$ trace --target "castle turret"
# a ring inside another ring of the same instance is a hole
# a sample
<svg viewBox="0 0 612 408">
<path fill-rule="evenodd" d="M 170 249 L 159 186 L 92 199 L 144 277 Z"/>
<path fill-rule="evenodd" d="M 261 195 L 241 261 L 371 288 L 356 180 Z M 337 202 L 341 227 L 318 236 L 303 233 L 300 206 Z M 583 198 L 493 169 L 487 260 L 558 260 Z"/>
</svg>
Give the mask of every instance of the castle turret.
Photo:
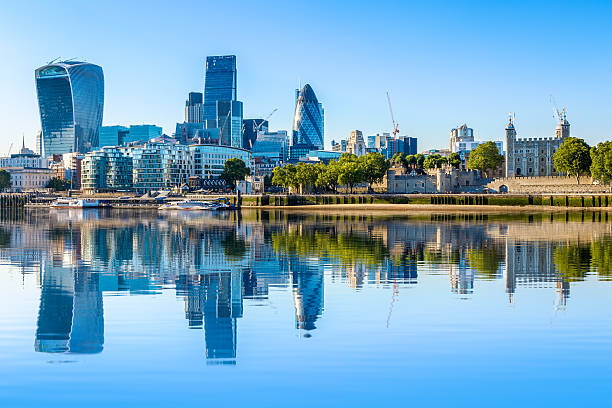
<svg viewBox="0 0 612 408">
<path fill-rule="evenodd" d="M 558 138 L 563 139 L 570 136 L 570 124 L 567 120 L 566 117 L 566 113 L 565 109 L 564 109 L 561 116 L 560 117 L 560 121 L 555 130 L 555 137 Z"/>
<path fill-rule="evenodd" d="M 506 143 L 506 172 L 505 176 L 509 177 L 515 174 L 514 169 L 514 147 L 517 134 L 513 122 L 514 119 L 512 115 L 509 115 L 509 122 L 505 129 Z"/>
</svg>

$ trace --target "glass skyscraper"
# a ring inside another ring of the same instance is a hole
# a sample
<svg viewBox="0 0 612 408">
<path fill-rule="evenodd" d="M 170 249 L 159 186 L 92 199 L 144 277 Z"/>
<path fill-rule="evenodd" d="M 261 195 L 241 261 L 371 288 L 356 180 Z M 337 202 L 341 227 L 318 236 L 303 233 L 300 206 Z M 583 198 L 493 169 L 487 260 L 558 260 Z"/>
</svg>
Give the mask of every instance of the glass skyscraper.
<svg viewBox="0 0 612 408">
<path fill-rule="evenodd" d="M 312 150 L 319 150 L 324 148 L 324 111 L 322 106 L 318 101 L 316 96 L 311 86 L 307 83 L 302 89 L 296 92 L 296 103 L 294 119 L 292 145 L 294 147 L 302 146 L 310 148 Z"/>
<path fill-rule="evenodd" d="M 217 120 L 217 101 L 237 101 L 237 79 L 236 56 L 230 55 L 228 56 L 208 56 L 206 60 L 205 86 L 204 93 L 204 106 L 203 117 L 204 121 Z"/>
<path fill-rule="evenodd" d="M 84 62 L 74 61 L 64 61 L 50 64 L 37 69 L 35 73 L 35 77 L 41 122 L 44 153 L 47 156 L 72 152 L 86 153 L 98 145 L 99 129 L 102 123 L 104 95 L 104 80 L 102 68 L 96 65 Z"/>
</svg>

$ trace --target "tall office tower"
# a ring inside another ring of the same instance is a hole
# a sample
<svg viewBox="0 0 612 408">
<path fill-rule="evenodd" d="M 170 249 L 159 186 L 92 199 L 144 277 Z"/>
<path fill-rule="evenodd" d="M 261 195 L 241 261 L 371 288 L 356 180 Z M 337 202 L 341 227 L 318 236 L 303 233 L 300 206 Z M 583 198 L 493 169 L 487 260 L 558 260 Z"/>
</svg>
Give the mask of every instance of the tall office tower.
<svg viewBox="0 0 612 408">
<path fill-rule="evenodd" d="M 463 142 L 473 142 L 474 138 L 473 129 L 468 127 L 464 124 L 458 127 L 451 130 L 450 135 L 450 151 L 455 152 L 454 148 L 458 143 Z"/>
<path fill-rule="evenodd" d="M 35 77 L 41 122 L 44 154 L 48 156 L 55 154 L 61 154 L 71 152 L 88 152 L 98 145 L 99 129 L 102 123 L 104 95 L 104 80 L 102 68 L 96 65 L 84 62 L 72 61 L 65 61 L 48 64 L 35 70 Z"/>
<path fill-rule="evenodd" d="M 299 145 L 310 146 L 312 150 L 323 149 L 324 143 L 324 111 L 322 105 L 318 101 L 312 87 L 307 83 L 302 89 L 296 92 L 296 102 L 293 131 L 292 145 L 295 146 Z"/>
<path fill-rule="evenodd" d="M 206 62 L 203 119 L 205 122 L 212 121 L 217 119 L 217 101 L 237 101 L 237 81 L 236 56 L 230 55 L 228 56 L 208 56 Z M 217 127 L 212 125 L 206 127 Z"/>
<path fill-rule="evenodd" d="M 186 102 L 185 111 L 185 123 L 203 123 L 203 94 L 199 92 L 190 92 L 188 98 Z"/>
<path fill-rule="evenodd" d="M 243 119 L 243 138 L 242 147 L 246 149 L 251 150 L 257 138 L 258 133 L 262 134 L 268 132 L 268 121 L 261 119 Z"/>
<path fill-rule="evenodd" d="M 243 104 L 239 101 L 221 101 L 217 101 L 217 117 L 216 121 L 220 136 L 219 144 L 222 145 L 242 148 L 243 109 Z"/>
</svg>

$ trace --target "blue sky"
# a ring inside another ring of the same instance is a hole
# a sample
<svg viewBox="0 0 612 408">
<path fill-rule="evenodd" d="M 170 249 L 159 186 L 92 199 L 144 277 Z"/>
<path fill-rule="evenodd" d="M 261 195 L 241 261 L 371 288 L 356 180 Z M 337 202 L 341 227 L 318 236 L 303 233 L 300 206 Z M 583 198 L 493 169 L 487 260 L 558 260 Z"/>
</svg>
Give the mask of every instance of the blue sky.
<svg viewBox="0 0 612 408">
<path fill-rule="evenodd" d="M 310 83 L 326 109 L 326 146 L 333 139 L 346 138 L 354 128 L 368 134 L 392 129 L 385 94 L 389 90 L 401 134 L 419 137 L 419 149 L 448 146 L 449 129 L 466 122 L 482 140 L 502 139 L 508 111 L 515 112 L 519 137 L 552 136 L 555 127 L 549 95 L 554 94 L 559 106 L 567 108 L 573 134 L 592 143 L 612 139 L 609 120 L 612 107 L 612 29 L 609 22 L 612 12 L 612 1 L 555 2 L 379 1 L 374 2 L 326 1 L 159 1 L 91 2 L 66 0 L 59 2 L 4 2 L 0 16 L 0 45 L 5 63 L 0 64 L 0 93 L 5 102 L 0 110 L 1 153 L 6 153 L 11 142 L 20 143 L 22 132 L 33 148 L 35 134 L 40 127 L 33 76 L 34 69 L 57 57 L 83 59 L 103 66 L 105 77 L 104 125 L 158 123 L 170 135 L 184 116 L 184 102 L 188 92 L 203 89 L 204 60 L 207 55 L 236 54 L 238 59 L 238 95 L 245 105 L 245 117 L 262 117 L 279 107 L 269 123 L 274 130 L 291 128 L 295 89 L 299 83 Z"/>
</svg>

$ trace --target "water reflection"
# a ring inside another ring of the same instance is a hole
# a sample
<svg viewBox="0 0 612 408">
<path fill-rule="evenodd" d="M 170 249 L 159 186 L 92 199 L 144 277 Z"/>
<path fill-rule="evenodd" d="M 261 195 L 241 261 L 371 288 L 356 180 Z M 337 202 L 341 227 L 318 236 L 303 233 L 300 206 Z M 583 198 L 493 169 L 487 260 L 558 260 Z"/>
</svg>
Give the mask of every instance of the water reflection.
<svg viewBox="0 0 612 408">
<path fill-rule="evenodd" d="M 607 213 L 588 213 L 529 215 L 512 218 L 468 215 L 460 216 L 439 215 L 413 216 L 304 215 L 279 212 L 247 212 L 243 214 L 203 215 L 186 215 L 94 210 L 75 216 L 66 212 L 27 212 L 0 222 L 0 261 L 37 275 L 41 289 L 35 344 L 35 351 L 54 353 L 100 353 L 104 344 L 104 294 L 148 295 L 171 290 L 184 302 L 186 327 L 202 331 L 206 361 L 212 364 L 235 364 L 237 359 L 238 323 L 245 313 L 244 301 L 264 301 L 274 288 L 291 291 L 295 317 L 295 329 L 304 337 L 309 337 L 325 314 L 325 284 L 342 282 L 357 292 L 371 286 L 391 289 L 395 295 L 400 288 L 415 285 L 428 276 L 447 274 L 451 292 L 462 298 L 476 296 L 478 282 L 503 281 L 508 302 L 516 302 L 515 295 L 523 288 L 548 288 L 556 293 L 558 306 L 567 307 L 571 286 L 591 277 L 603 280 L 611 280 L 612 255 L 611 226 Z"/>
</svg>

